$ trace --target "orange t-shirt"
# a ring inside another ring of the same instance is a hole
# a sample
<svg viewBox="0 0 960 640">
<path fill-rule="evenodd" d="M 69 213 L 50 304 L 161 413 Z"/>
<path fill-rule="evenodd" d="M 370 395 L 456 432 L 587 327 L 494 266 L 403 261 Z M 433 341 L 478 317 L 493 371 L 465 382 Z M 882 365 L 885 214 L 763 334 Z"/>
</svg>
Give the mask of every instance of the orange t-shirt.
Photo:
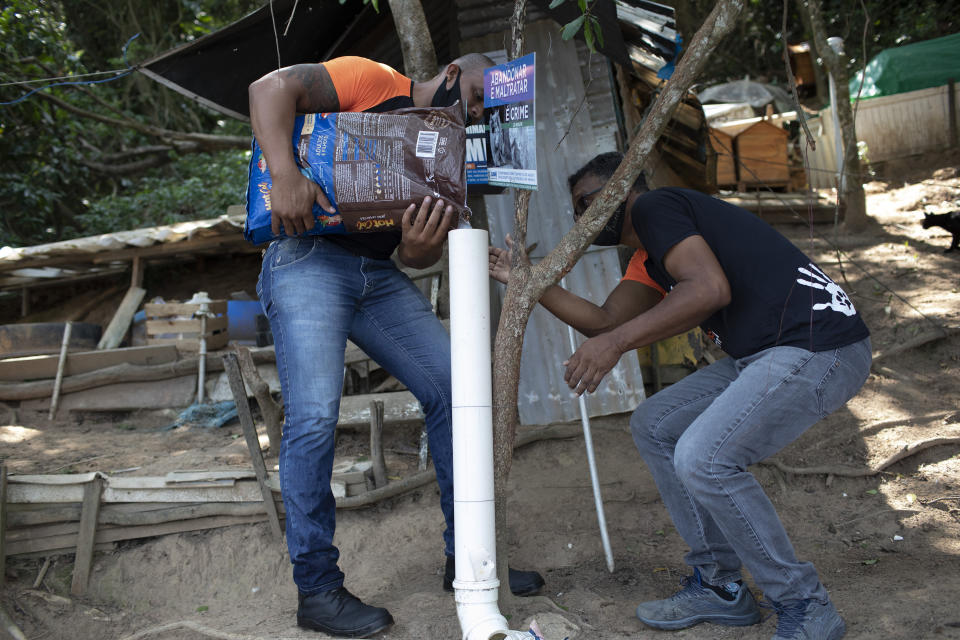
<svg viewBox="0 0 960 640">
<path fill-rule="evenodd" d="M 342 112 L 356 112 L 372 110 L 380 111 L 411 106 L 412 80 L 387 65 L 357 56 L 343 56 L 322 63 L 329 74 L 334 85 Z"/>
<path fill-rule="evenodd" d="M 644 264 L 648 256 L 647 252 L 643 249 L 637 249 L 629 262 L 625 273 L 622 280 L 629 280 L 638 282 L 646 285 L 656 290 L 665 296 L 667 292 L 657 283 L 652 278 L 648 273 Z"/>
</svg>

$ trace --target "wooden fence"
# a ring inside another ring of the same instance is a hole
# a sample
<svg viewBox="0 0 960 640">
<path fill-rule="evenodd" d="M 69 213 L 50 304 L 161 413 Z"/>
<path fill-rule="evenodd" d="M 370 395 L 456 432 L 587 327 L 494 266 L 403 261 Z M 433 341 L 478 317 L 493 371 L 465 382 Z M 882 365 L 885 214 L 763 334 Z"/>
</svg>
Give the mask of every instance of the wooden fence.
<svg viewBox="0 0 960 640">
<path fill-rule="evenodd" d="M 943 86 L 864 100 L 856 108 L 856 128 L 858 140 L 866 144 L 866 159 L 872 164 L 927 152 L 940 151 L 957 145 L 956 132 L 960 126 L 956 106 L 960 98 L 960 90 L 954 85 L 953 109 L 949 97 L 948 84 Z M 812 187 L 827 188 L 835 186 L 836 165 L 833 119 L 830 107 L 821 111 L 819 117 L 809 119 L 808 123 L 818 147 L 808 155 L 810 167 L 809 183 Z"/>
</svg>

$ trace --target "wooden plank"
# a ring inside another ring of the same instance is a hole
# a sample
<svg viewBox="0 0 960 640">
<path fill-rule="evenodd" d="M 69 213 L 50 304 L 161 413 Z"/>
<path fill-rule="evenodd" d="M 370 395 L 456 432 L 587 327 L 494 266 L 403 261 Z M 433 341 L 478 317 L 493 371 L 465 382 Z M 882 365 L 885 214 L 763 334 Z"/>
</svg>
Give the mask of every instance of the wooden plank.
<svg viewBox="0 0 960 640">
<path fill-rule="evenodd" d="M 174 346 L 150 345 L 96 351 L 70 352 L 64 371 L 65 376 L 76 375 L 124 363 L 139 365 L 153 365 L 176 361 L 179 354 Z M 20 381 L 55 378 L 58 360 L 58 355 L 40 355 L 0 360 L 0 381 Z"/>
<path fill-rule="evenodd" d="M 384 404 L 384 424 L 417 422 L 423 420 L 423 414 L 419 403 L 410 391 L 406 391 L 374 394 L 364 394 L 342 397 L 341 402 L 337 428 L 368 428 L 370 421 L 370 401 L 377 399 L 382 400 Z"/>
<path fill-rule="evenodd" d="M 5 560 L 7 552 L 6 537 L 6 531 L 8 527 L 7 504 L 7 469 L 5 463 L 0 462 L 0 585 L 5 584 Z"/>
<path fill-rule="evenodd" d="M 383 418 L 384 406 L 382 400 L 372 400 L 370 406 L 370 457 L 372 461 L 374 478 L 376 489 L 386 485 L 388 481 L 387 473 L 382 442 Z"/>
<path fill-rule="evenodd" d="M 53 391 L 49 410 L 48 419 L 52 421 L 57 411 L 69 345 L 73 322 L 67 321 L 65 325 L 61 350 L 58 359 Z"/>
<path fill-rule="evenodd" d="M 144 310 L 147 318 L 163 318 L 173 316 L 181 316 L 192 317 L 199 309 L 200 303 L 148 303 L 144 305 Z M 227 313 L 227 301 L 223 300 L 215 300 L 207 304 L 210 311 L 216 315 L 222 315 Z"/>
<path fill-rule="evenodd" d="M 138 502 L 157 503 L 241 502 L 260 502 L 262 498 L 257 481 L 238 481 L 231 487 L 172 487 L 166 484 L 163 477 L 145 478 L 152 481 L 155 486 L 114 486 L 118 478 L 108 478 L 102 497 L 102 503 L 134 503 Z M 13 503 L 77 503 L 83 500 L 83 484 L 61 485 L 16 482 L 11 480 L 8 485 L 8 502 Z M 275 474 L 269 474 L 268 483 L 273 491 L 279 491 L 279 482 Z"/>
<path fill-rule="evenodd" d="M 223 357 L 224 366 L 237 407 L 239 417 L 263 499 L 266 513 L 270 522 L 272 531 L 277 540 L 282 542 L 283 535 L 271 489 L 267 483 L 267 474 L 257 433 L 249 407 L 246 391 L 240 369 L 237 354 L 229 353 Z"/>
<path fill-rule="evenodd" d="M 133 257 L 131 265 L 131 287 L 143 287 L 144 268 L 145 260 L 140 256 L 138 255 Z"/>
<path fill-rule="evenodd" d="M 196 390 L 196 375 L 188 375 L 158 381 L 115 383 L 62 395 L 60 399 L 60 409 L 64 411 L 100 411 L 131 410 L 151 408 L 181 408 L 189 406 L 194 398 Z M 41 411 L 49 408 L 50 401 L 47 397 L 21 401 L 21 408 Z"/>
<path fill-rule="evenodd" d="M 166 319 L 146 320 L 145 325 L 148 338 L 168 334 L 195 334 L 195 336 L 182 336 L 186 337 L 197 337 L 202 329 L 200 318 L 178 320 Z M 217 331 L 227 329 L 229 319 L 225 316 L 218 316 L 206 319 L 206 331 L 208 336 Z"/>
<path fill-rule="evenodd" d="M 98 350 L 115 348 L 119 346 L 130 326 L 134 316 L 147 291 L 138 287 L 131 287 L 123 299 L 97 346 Z"/>
<path fill-rule="evenodd" d="M 85 593 L 91 568 L 101 498 L 104 482 L 103 478 L 98 475 L 85 486 L 78 534 L 77 538 L 76 555 L 72 578 L 71 591 L 73 595 L 81 596 Z"/>
<path fill-rule="evenodd" d="M 196 338 L 147 338 L 148 344 L 162 344 L 173 345 L 181 352 L 186 352 L 193 353 L 199 351 L 199 340 Z M 229 338 L 227 332 L 223 332 L 213 335 L 207 338 L 207 347 L 208 351 L 223 348 L 228 342 Z"/>
<path fill-rule="evenodd" d="M 728 134 L 712 128 L 708 130 L 711 144 L 717 155 L 717 185 L 731 185 L 737 183 L 736 166 L 733 139 Z"/>
<path fill-rule="evenodd" d="M 151 525 L 110 528 L 103 527 L 98 530 L 96 536 L 96 546 L 119 541 L 194 531 L 236 525 L 260 522 L 266 519 L 265 513 L 247 516 L 216 516 L 196 518 L 188 520 L 180 520 Z M 69 551 L 75 548 L 78 534 L 69 534 L 23 540 L 11 545 L 7 550 L 7 556 L 62 550 Z"/>
</svg>

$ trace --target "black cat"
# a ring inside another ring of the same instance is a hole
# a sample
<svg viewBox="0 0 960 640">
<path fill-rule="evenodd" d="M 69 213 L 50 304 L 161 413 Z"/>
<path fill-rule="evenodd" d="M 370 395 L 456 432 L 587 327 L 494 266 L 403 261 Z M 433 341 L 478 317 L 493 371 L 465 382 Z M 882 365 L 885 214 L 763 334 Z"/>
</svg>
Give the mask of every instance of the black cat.
<svg viewBox="0 0 960 640">
<path fill-rule="evenodd" d="M 925 217 L 922 224 L 924 229 L 932 227 L 939 227 L 949 231 L 952 235 L 952 241 L 950 247 L 943 252 L 948 253 L 957 249 L 960 242 L 960 211 L 954 211 L 943 214 L 934 214 L 924 213 Z"/>
</svg>

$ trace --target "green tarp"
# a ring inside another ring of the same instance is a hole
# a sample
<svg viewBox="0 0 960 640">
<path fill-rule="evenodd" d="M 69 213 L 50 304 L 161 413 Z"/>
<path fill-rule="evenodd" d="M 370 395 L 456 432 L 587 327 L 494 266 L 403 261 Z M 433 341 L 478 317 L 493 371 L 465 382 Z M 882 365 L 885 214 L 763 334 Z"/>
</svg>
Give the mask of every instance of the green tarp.
<svg viewBox="0 0 960 640">
<path fill-rule="evenodd" d="M 960 33 L 885 50 L 874 57 L 866 67 L 861 98 L 879 97 L 945 85 L 951 78 L 960 82 Z M 861 72 L 850 81 L 849 87 L 851 99 L 856 98 L 859 87 Z"/>
</svg>

